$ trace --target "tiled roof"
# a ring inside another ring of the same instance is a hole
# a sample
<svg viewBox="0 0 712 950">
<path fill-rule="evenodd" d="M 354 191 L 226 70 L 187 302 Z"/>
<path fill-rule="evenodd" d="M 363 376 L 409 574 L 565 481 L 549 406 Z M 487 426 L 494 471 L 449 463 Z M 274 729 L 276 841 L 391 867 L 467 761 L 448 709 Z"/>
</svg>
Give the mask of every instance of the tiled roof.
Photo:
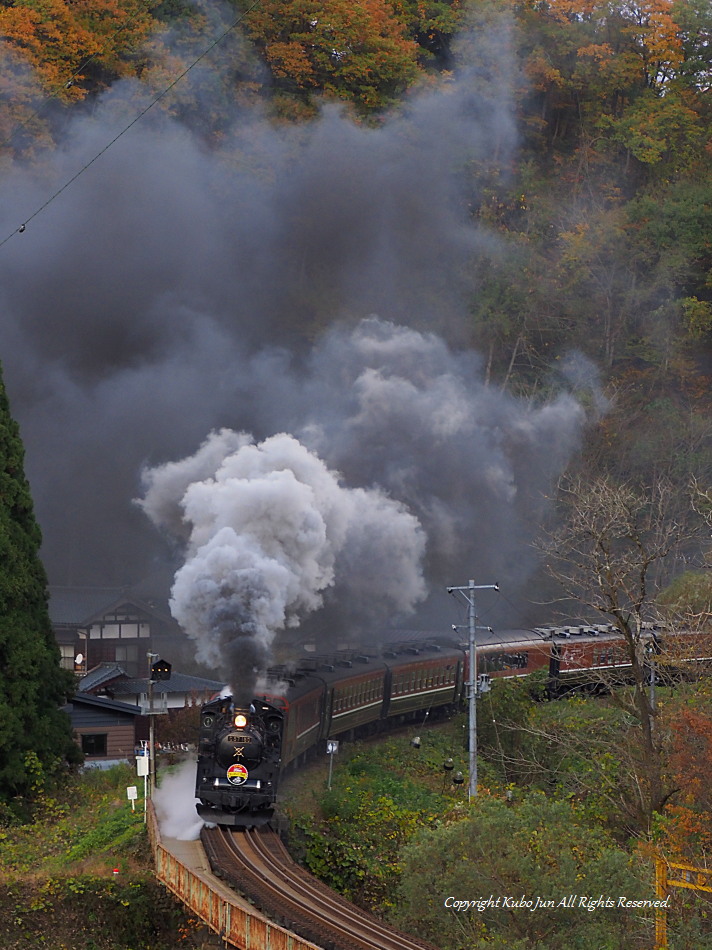
<svg viewBox="0 0 712 950">
<path fill-rule="evenodd" d="M 181 673 L 173 672 L 169 680 L 158 681 L 154 683 L 154 693 L 183 693 L 213 691 L 219 691 L 225 686 L 224 682 L 210 680 Z M 116 695 L 122 695 L 142 693 L 146 693 L 148 688 L 148 678 L 138 678 L 136 679 L 122 679 L 112 684 L 111 691 Z"/>
<path fill-rule="evenodd" d="M 130 588 L 88 587 L 65 587 L 49 586 L 49 611 L 51 620 L 54 625 L 72 625 L 79 626 L 87 624 L 125 603 L 132 605 L 145 613 L 158 617 L 165 622 L 172 622 L 165 606 L 156 606 L 132 595 Z"/>
<path fill-rule="evenodd" d="M 82 691 L 87 693 L 112 680 L 118 677 L 126 677 L 126 671 L 117 663 L 106 662 L 100 664 L 88 672 L 79 682 Z"/>
<path fill-rule="evenodd" d="M 135 705 L 125 703 L 102 697 L 98 697 L 93 694 L 82 691 L 75 693 L 65 710 L 69 707 L 77 704 L 93 706 L 133 715 L 141 715 L 141 708 Z"/>
<path fill-rule="evenodd" d="M 125 590 L 120 588 L 53 587 L 49 587 L 49 610 L 52 623 L 71 624 L 83 624 L 90 618 L 103 611 L 125 595 Z"/>
</svg>

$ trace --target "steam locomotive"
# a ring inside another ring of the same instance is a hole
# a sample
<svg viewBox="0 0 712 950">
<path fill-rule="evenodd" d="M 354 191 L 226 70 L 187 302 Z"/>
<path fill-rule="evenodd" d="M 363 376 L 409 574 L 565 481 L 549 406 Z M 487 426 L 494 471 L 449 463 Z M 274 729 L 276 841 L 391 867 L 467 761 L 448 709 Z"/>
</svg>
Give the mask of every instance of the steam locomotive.
<svg viewBox="0 0 712 950">
<path fill-rule="evenodd" d="M 206 821 L 242 827 L 256 825 L 269 820 L 276 797 L 279 775 L 303 762 L 309 753 L 332 738 L 376 733 L 387 725 L 455 710 L 465 697 L 469 680 L 468 651 L 461 643 L 415 634 L 396 643 L 361 653 L 347 652 L 305 657 L 292 671 L 280 666 L 268 672 L 273 689 L 254 699 L 249 706 L 236 706 L 230 697 L 214 700 L 202 707 L 196 792 L 198 812 Z M 547 674 L 549 694 L 553 698 L 571 689 L 594 687 L 602 682 L 625 683 L 632 667 L 621 636 L 610 624 L 510 631 L 478 642 L 476 680 L 479 692 L 486 692 L 493 678 L 525 676 L 540 669 Z M 689 663 L 712 657 L 709 635 L 691 634 L 663 637 L 652 627 L 644 636 L 658 652 L 666 641 Z"/>
<path fill-rule="evenodd" d="M 236 706 L 228 696 L 214 700 L 204 705 L 201 710 L 196 797 L 200 799 L 197 809 L 199 814 L 206 822 L 240 826 L 256 826 L 269 821 L 275 799 L 280 765 L 284 715 L 282 711 L 269 703 L 256 700 L 246 706 Z"/>
</svg>

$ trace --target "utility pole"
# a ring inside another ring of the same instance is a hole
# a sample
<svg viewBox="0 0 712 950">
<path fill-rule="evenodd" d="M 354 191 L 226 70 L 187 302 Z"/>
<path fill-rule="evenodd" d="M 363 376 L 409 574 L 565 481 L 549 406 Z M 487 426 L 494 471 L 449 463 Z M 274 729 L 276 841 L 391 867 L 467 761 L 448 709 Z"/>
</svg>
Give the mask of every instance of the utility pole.
<svg viewBox="0 0 712 950">
<path fill-rule="evenodd" d="M 468 801 L 478 794 L 477 760 L 477 724 L 476 715 L 477 681 L 476 626 L 475 595 L 474 590 L 492 590 L 499 591 L 499 584 L 477 585 L 471 579 L 466 587 L 447 587 L 447 592 L 451 594 L 458 592 L 468 605 L 469 661 L 469 681 L 465 684 L 468 688 L 469 770 Z"/>
<path fill-rule="evenodd" d="M 155 729 L 154 722 L 153 693 L 154 683 L 158 680 L 170 680 L 172 665 L 166 661 L 158 659 L 159 654 L 147 652 L 149 670 L 147 687 L 149 710 L 149 789 L 150 798 L 154 796 L 156 786 L 155 765 Z"/>
<path fill-rule="evenodd" d="M 153 797 L 155 790 L 155 744 L 154 742 L 155 736 L 153 706 L 153 689 L 154 683 L 152 667 L 152 663 L 159 655 L 155 653 L 147 652 L 148 666 L 148 680 L 147 687 L 149 710 L 148 709 L 149 721 L 149 797 Z"/>
</svg>

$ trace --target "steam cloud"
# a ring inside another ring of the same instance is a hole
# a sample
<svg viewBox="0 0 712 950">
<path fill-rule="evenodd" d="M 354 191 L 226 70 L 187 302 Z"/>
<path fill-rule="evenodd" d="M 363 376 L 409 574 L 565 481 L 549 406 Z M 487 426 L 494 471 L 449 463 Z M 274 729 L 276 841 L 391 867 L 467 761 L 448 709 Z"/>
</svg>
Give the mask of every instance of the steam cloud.
<svg viewBox="0 0 712 950">
<path fill-rule="evenodd" d="M 195 763 L 191 760 L 185 760 L 173 771 L 164 773 L 160 784 L 154 792 L 153 800 L 162 835 L 180 840 L 197 840 L 204 825 L 203 819 L 196 817 L 195 804 L 197 800 L 194 795 L 195 777 Z"/>
<path fill-rule="evenodd" d="M 318 342 L 306 362 L 296 365 L 285 353 L 258 354 L 243 370 L 253 379 L 275 381 L 257 400 L 265 427 L 286 422 L 298 437 L 281 433 L 256 444 L 250 436 L 225 429 L 212 434 L 193 456 L 145 472 L 146 495 L 140 504 L 151 519 L 187 546 L 187 559 L 175 578 L 171 603 L 173 615 L 198 643 L 198 658 L 249 691 L 268 663 L 277 631 L 313 620 L 320 644 L 329 646 L 329 630 L 355 635 L 411 613 L 433 586 L 450 584 L 460 564 L 476 565 L 514 592 L 524 584 L 534 564 L 526 553 L 551 483 L 568 459 L 584 423 L 584 409 L 567 393 L 539 408 L 485 387 L 478 359 L 472 353 L 454 354 L 440 338 L 370 317 L 353 328 L 335 327 Z"/>
<path fill-rule="evenodd" d="M 252 591 L 241 602 L 264 642 L 295 619 L 317 634 L 380 623 L 419 604 L 418 622 L 443 624 L 444 611 L 433 590 L 475 576 L 502 584 L 512 604 L 535 565 L 527 550 L 541 513 L 543 493 L 577 447 L 584 413 L 566 392 L 539 408 L 483 385 L 480 359 L 468 350 L 472 260 L 498 242 L 469 215 L 491 166 L 504 167 L 516 140 L 505 78 L 493 72 L 513 58 L 493 45 L 507 33 L 492 26 L 479 42 L 476 31 L 463 43 L 471 63 L 487 63 L 482 72 L 462 65 L 451 81 L 418 93 L 376 127 L 355 124 L 330 105 L 309 125 L 275 127 L 247 108 L 221 117 L 220 146 L 206 146 L 199 127 L 151 111 L 0 251 L 0 349 L 8 392 L 27 449 L 26 466 L 44 536 L 43 557 L 53 584 L 128 585 L 141 581 L 149 594 L 165 594 L 178 571 L 173 598 L 188 628 L 214 631 L 201 640 L 206 657 L 225 650 L 223 621 L 233 624 L 239 591 Z M 0 185 L 0 228 L 8 234 L 112 140 L 144 103 L 145 89 L 128 81 L 115 84 L 87 113 L 69 120 L 63 145 L 43 163 L 8 165 Z M 144 510 L 179 543 L 169 550 L 131 499 L 138 495 L 140 471 L 151 471 Z M 204 93 L 214 103 L 206 70 L 188 75 L 185 100 Z M 195 593 L 212 585 L 224 590 L 225 615 Z M 245 506 L 262 493 L 265 527 Z M 269 612 L 265 594 L 279 590 Z"/>
<path fill-rule="evenodd" d="M 183 524 L 190 526 L 186 564 L 177 572 L 171 598 L 171 611 L 186 632 L 198 642 L 197 658 L 209 666 L 226 671 L 239 702 L 252 699 L 258 677 L 268 666 L 273 639 L 279 630 L 299 625 L 301 618 L 323 606 L 323 591 L 335 585 L 338 575 L 341 588 L 368 594 L 370 610 L 378 601 L 385 609 L 409 611 L 426 593 L 420 565 L 425 540 L 417 519 L 379 490 L 349 489 L 340 484 L 338 476 L 294 438 L 282 433 L 255 445 L 249 437 L 225 430 L 213 434 L 194 457 L 148 471 L 145 476 L 148 488 L 142 506 L 158 526 L 176 525 L 175 505 L 181 510 Z M 338 572 L 338 563 L 343 551 L 350 552 L 351 570 Z M 375 574 L 373 563 L 382 561 L 388 570 Z"/>
</svg>

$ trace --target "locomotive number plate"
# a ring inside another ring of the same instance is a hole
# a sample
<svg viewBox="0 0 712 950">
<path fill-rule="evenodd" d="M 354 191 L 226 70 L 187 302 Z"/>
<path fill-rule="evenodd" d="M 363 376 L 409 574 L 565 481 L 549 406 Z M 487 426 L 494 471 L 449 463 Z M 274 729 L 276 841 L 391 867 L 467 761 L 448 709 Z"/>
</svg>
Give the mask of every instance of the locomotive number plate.
<svg viewBox="0 0 712 950">
<path fill-rule="evenodd" d="M 231 743 L 238 744 L 242 745 L 251 743 L 253 741 L 251 736 L 239 735 L 235 734 L 231 734 L 225 737 L 225 741 Z"/>
</svg>

